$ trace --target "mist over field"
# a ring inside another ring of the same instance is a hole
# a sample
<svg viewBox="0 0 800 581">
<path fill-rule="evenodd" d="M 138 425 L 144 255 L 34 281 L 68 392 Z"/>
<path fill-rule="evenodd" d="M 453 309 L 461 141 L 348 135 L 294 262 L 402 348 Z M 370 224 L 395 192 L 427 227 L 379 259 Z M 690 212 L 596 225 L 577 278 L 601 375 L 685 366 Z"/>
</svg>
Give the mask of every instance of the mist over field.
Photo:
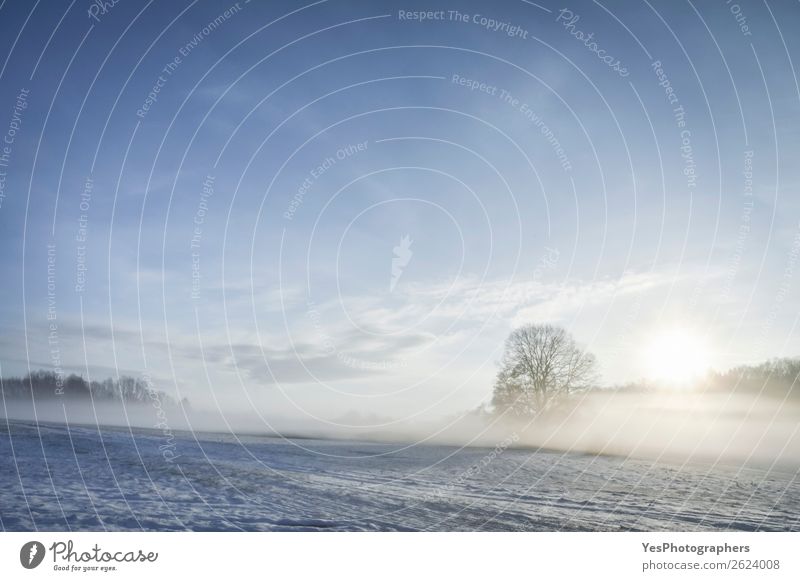
<svg viewBox="0 0 800 581">
<path fill-rule="evenodd" d="M 3 416 L 11 419 L 84 426 L 108 426 L 142 428 L 165 432 L 209 432 L 243 436 L 250 435 L 284 438 L 323 438 L 390 443 L 399 447 L 439 444 L 461 447 L 491 448 L 503 442 L 510 447 L 631 457 L 667 463 L 699 463 L 800 470 L 800 403 L 792 390 L 781 393 L 757 393 L 716 389 L 669 390 L 628 388 L 596 389 L 559 401 L 558 406 L 534 418 L 522 418 L 481 408 L 435 420 L 409 421 L 402 418 L 359 417 L 361 424 L 325 422 L 237 410 L 197 408 L 187 400 L 180 405 L 160 392 L 144 392 L 140 397 L 114 400 L 75 397 L 47 398 L 36 402 L 12 397 L 4 398 Z M 761 392 L 770 384 L 763 384 Z"/>
<path fill-rule="evenodd" d="M 165 530 L 368 531 L 372 530 L 515 531 L 664 531 L 800 530 L 796 507 L 800 497 L 797 475 L 796 417 L 744 424 L 717 422 L 709 429 L 709 417 L 703 412 L 676 430 L 672 421 L 658 425 L 656 409 L 647 415 L 626 395 L 627 404 L 589 427 L 576 421 L 533 427 L 486 424 L 476 420 L 460 422 L 430 437 L 430 426 L 385 430 L 308 432 L 302 436 L 265 437 L 265 430 L 235 434 L 198 429 L 169 431 L 125 425 L 113 427 L 11 420 L 0 425 L 0 448 L 5 485 L 0 490 L 0 517 L 6 530 Z M 639 420 L 631 421 L 630 412 L 635 408 Z M 603 397 L 593 404 L 610 405 Z"/>
</svg>

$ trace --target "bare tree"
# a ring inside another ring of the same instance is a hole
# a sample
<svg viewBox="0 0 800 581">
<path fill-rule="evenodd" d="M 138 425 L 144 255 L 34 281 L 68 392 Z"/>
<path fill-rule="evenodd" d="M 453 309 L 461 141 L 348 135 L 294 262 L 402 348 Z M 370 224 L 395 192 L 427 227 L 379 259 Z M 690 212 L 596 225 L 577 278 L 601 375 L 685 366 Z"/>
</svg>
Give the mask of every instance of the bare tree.
<svg viewBox="0 0 800 581">
<path fill-rule="evenodd" d="M 573 338 L 563 329 L 549 325 L 527 325 L 513 331 L 506 341 L 504 354 L 494 387 L 493 404 L 496 410 L 522 416 L 532 416 L 547 410 L 561 397 L 589 387 L 595 379 L 596 360 L 593 355 L 579 348 Z"/>
</svg>

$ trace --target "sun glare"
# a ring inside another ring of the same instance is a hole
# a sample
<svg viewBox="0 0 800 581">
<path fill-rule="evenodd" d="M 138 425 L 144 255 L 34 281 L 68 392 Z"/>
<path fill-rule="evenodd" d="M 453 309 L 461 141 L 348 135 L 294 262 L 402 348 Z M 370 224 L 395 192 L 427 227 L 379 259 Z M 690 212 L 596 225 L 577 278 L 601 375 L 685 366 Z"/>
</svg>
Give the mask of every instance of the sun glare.
<svg viewBox="0 0 800 581">
<path fill-rule="evenodd" d="M 645 363 L 648 377 L 658 382 L 678 387 L 687 387 L 695 380 L 702 376 L 710 367 L 710 357 L 707 342 L 700 334 L 683 328 L 674 328 L 657 333 L 647 347 L 645 354 Z"/>
</svg>

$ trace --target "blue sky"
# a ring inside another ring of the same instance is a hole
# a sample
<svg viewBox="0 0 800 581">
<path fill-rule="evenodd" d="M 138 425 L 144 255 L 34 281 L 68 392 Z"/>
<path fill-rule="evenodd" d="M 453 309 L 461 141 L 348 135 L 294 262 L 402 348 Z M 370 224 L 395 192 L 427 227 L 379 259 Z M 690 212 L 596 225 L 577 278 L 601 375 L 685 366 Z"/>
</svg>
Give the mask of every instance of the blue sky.
<svg viewBox="0 0 800 581">
<path fill-rule="evenodd" d="M 605 3 L 453 2 L 119 2 L 104 13 L 79 0 L 71 3 L 6 1 L 1 6 L 0 133 L 15 124 L 0 206 L 0 272 L 4 281 L 0 309 L 0 365 L 5 376 L 53 366 L 93 377 L 148 373 L 161 388 L 194 400 L 333 421 L 352 413 L 383 418 L 440 416 L 487 401 L 504 337 L 516 325 L 541 321 L 562 325 L 598 356 L 606 385 L 646 376 L 639 350 L 659 329 L 681 325 L 707 338 L 714 368 L 800 352 L 795 328 L 800 284 L 796 280 L 800 218 L 797 163 L 800 92 L 792 64 L 800 59 L 794 27 L 800 23 L 800 6 L 781 2 L 645 2 L 620 8 Z M 54 245 L 54 277 L 48 304 L 48 244 Z M 400 15 L 420 9 L 437 13 L 423 22 Z"/>
</svg>

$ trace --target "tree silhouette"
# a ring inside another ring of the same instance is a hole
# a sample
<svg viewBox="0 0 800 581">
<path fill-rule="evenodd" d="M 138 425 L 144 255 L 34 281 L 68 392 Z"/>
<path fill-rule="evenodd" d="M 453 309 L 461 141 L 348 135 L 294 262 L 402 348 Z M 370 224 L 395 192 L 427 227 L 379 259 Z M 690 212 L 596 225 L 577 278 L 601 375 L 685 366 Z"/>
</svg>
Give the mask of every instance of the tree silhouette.
<svg viewBox="0 0 800 581">
<path fill-rule="evenodd" d="M 492 403 L 497 412 L 520 416 L 534 416 L 550 408 L 564 395 L 590 387 L 595 378 L 596 361 L 593 355 L 579 348 L 572 337 L 563 329 L 550 325 L 527 325 L 513 331 L 506 340 L 504 356 L 495 383 Z"/>
</svg>

